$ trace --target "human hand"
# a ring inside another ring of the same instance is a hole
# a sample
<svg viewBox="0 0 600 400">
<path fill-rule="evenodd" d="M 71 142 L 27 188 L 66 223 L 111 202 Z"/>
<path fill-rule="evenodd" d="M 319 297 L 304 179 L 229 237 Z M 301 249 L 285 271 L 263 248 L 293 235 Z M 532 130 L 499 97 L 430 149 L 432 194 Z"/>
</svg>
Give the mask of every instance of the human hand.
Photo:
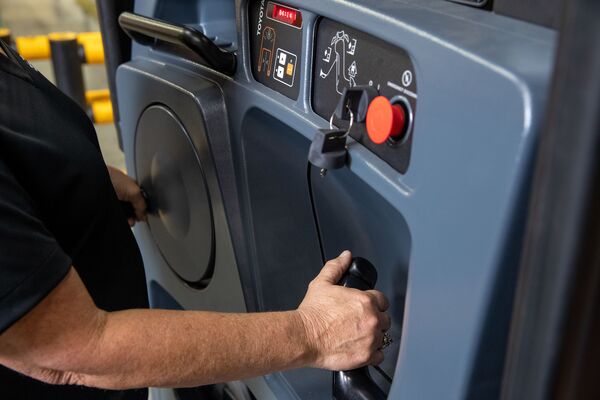
<svg viewBox="0 0 600 400">
<path fill-rule="evenodd" d="M 130 226 L 134 226 L 136 221 L 145 221 L 147 217 L 147 205 L 140 187 L 137 182 L 120 170 L 114 167 L 108 166 L 109 175 L 115 191 L 119 200 L 131 203 L 135 213 L 135 218 L 129 218 L 128 221 Z"/>
<path fill-rule="evenodd" d="M 313 356 L 313 367 L 335 370 L 348 370 L 367 365 L 378 365 L 385 359 L 381 348 L 383 340 L 383 333 L 389 329 L 391 324 L 389 315 L 385 312 L 388 307 L 388 301 L 382 293 L 376 290 L 362 291 L 336 285 L 351 264 L 351 252 L 345 251 L 338 258 L 328 261 L 319 274 L 310 284 L 304 299 L 297 310 L 302 319 Z"/>
</svg>

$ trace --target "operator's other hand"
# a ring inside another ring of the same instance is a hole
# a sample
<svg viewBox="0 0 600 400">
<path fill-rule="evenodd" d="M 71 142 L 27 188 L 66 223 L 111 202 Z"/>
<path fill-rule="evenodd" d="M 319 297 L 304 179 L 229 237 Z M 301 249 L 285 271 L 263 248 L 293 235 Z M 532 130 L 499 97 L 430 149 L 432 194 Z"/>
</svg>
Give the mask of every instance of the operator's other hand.
<svg viewBox="0 0 600 400">
<path fill-rule="evenodd" d="M 390 318 L 386 311 L 388 307 L 388 301 L 382 293 L 375 290 L 365 291 L 337 286 L 338 282 L 351 264 L 351 253 L 345 250 L 340 256 L 327 262 L 319 274 L 310 284 L 304 299 L 298 309 L 303 321 L 309 343 L 313 353 L 313 367 L 335 370 L 347 370 L 366 365 L 376 365 L 381 363 L 384 357 L 381 349 L 383 338 L 383 332 L 390 328 Z"/>
<path fill-rule="evenodd" d="M 119 200 L 129 202 L 133 206 L 135 214 L 135 218 L 129 218 L 128 223 L 129 221 L 130 226 L 134 226 L 136 221 L 145 221 L 147 217 L 147 205 L 144 197 L 142 194 L 141 189 L 138 183 L 119 169 L 109 166 L 108 167 L 109 175 L 115 191 Z"/>
</svg>

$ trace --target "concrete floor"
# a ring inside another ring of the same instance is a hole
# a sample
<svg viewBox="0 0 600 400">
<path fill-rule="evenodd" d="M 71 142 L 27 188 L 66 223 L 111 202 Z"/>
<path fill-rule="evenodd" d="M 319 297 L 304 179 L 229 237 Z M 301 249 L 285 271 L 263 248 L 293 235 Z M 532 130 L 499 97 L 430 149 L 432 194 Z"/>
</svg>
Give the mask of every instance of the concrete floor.
<svg viewBox="0 0 600 400">
<path fill-rule="evenodd" d="M 89 31 L 99 31 L 98 24 L 94 16 L 87 15 L 79 5 L 85 1 L 67 0 L 0 0 L 0 27 L 10 28 L 14 36 L 47 34 L 51 32 L 64 31 L 82 32 Z M 111 124 L 95 125 L 106 164 L 125 169 L 123 154 L 118 146 L 118 141 L 115 127 Z M 84 65 L 85 84 L 87 89 L 107 88 L 106 74 L 104 65 Z M 50 80 L 53 81 L 53 73 L 50 61 L 35 61 L 31 63 Z M 93 4 L 94 0 L 88 0 L 88 4 Z"/>
</svg>

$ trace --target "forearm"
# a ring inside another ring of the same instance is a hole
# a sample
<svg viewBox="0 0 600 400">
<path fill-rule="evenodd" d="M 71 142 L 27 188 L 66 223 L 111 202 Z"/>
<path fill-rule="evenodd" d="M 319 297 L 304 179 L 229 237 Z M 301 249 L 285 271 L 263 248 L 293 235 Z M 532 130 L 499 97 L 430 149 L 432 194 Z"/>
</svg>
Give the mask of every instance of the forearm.
<svg viewBox="0 0 600 400">
<path fill-rule="evenodd" d="M 107 314 L 101 335 L 93 351 L 77 370 L 71 371 L 77 383 L 90 386 L 114 389 L 151 386 L 160 387 L 194 386 L 240 379 L 261 375 L 275 371 L 305 366 L 312 360 L 300 316 L 295 312 L 248 314 L 226 314 L 203 312 L 185 312 L 154 310 L 132 310 Z"/>
<path fill-rule="evenodd" d="M 71 269 L 62 282 L 37 306 L 0 336 L 0 363 L 37 379 L 54 384 L 79 384 L 110 389 L 155 386 L 191 386 L 255 376 L 277 370 L 305 366 L 313 358 L 305 339 L 305 329 L 298 311 L 277 313 L 251 314 L 227 314 L 191 311 L 133 310 L 110 313 L 97 309 L 75 270 Z"/>
<path fill-rule="evenodd" d="M 352 369 L 368 364 L 378 364 L 384 359 L 380 348 L 384 331 L 390 328 L 389 316 L 383 314 L 388 302 L 380 292 L 366 292 L 335 286 L 350 263 L 350 253 L 345 253 L 337 259 L 329 262 L 310 285 L 306 296 L 297 311 L 251 314 L 228 314 L 193 311 L 133 310 L 108 313 L 97 308 L 73 267 L 62 281 L 35 307 L 0 335 L 0 364 L 45 382 L 56 384 L 77 384 L 110 389 L 120 389 L 153 386 L 176 387 L 201 385 L 246 378 L 286 369 L 308 366 L 338 370 Z"/>
</svg>

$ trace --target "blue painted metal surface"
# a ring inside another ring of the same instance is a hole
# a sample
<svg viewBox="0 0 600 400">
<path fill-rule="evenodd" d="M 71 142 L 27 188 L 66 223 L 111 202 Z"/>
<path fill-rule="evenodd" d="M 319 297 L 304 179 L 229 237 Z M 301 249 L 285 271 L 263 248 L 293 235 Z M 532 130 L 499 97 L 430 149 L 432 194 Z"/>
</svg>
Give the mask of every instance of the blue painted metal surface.
<svg viewBox="0 0 600 400">
<path fill-rule="evenodd" d="M 218 198 L 215 224 L 219 236 L 214 281 L 202 292 L 183 285 L 165 266 L 146 227 L 137 229 L 150 281 L 157 281 L 182 307 L 235 311 L 293 307 L 300 299 L 308 279 L 319 269 L 317 229 L 321 232 L 326 256 L 331 257 L 343 247 L 353 246 L 383 269 L 381 287 L 394 302 L 399 350 L 389 399 L 444 399 L 493 398 L 497 391 L 514 276 L 520 248 L 522 220 L 532 161 L 549 82 L 556 36 L 551 30 L 463 6 L 435 0 L 334 1 L 290 0 L 285 3 L 302 9 L 304 21 L 300 95 L 296 102 L 254 81 L 250 70 L 246 1 L 224 2 L 235 10 L 235 18 L 224 19 L 222 30 L 238 32 L 233 44 L 238 54 L 238 71 L 231 79 L 196 63 L 162 51 L 134 46 L 134 61 L 119 68 L 118 83 L 124 141 L 129 169 L 133 168 L 135 126 L 144 102 L 134 105 L 141 95 L 156 102 L 156 95 L 141 89 L 150 85 L 190 104 L 180 106 L 192 115 L 199 107 L 206 82 L 215 87 L 227 121 L 223 129 L 205 139 L 214 165 L 212 195 Z M 305 219 L 310 200 L 297 190 L 308 189 L 297 174 L 307 167 L 300 161 L 316 129 L 327 127 L 328 122 L 312 112 L 310 98 L 314 27 L 318 15 L 345 23 L 405 49 L 413 59 L 419 85 L 419 105 L 415 120 L 410 169 L 402 176 L 359 144 L 349 144 L 350 166 L 323 178 L 312 176 L 320 228 Z M 284 374 L 275 374 L 247 382 L 259 398 L 330 398 L 324 387 L 323 372 L 302 370 Z M 150 16 L 172 3 L 185 6 L 217 4 L 201 1 L 147 1 L 137 3 L 136 12 Z M 281 185 L 261 204 L 259 188 L 284 180 L 289 172 L 290 186 Z M 291 226 L 298 226 L 297 241 L 278 242 L 272 231 L 280 224 L 286 238 L 292 238 Z M 293 147 L 294 154 L 272 157 L 276 149 L 266 146 L 278 142 L 282 149 Z M 182 14 L 179 22 L 203 24 L 202 18 Z M 305 266 L 293 271 L 294 281 L 286 280 L 286 272 Z M 260 146 L 265 146 L 265 159 L 260 159 Z"/>
</svg>

